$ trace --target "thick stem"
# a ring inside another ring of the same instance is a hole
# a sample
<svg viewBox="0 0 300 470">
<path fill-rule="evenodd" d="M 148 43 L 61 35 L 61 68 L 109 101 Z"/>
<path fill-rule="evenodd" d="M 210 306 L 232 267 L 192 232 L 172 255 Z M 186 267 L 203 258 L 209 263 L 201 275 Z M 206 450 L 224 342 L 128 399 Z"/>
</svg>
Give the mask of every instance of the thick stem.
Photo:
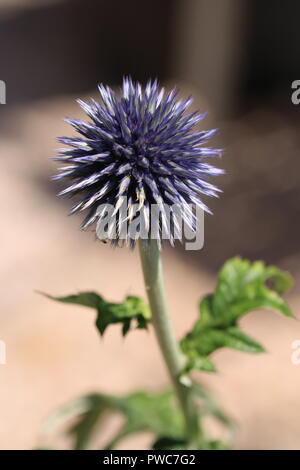
<svg viewBox="0 0 300 470">
<path fill-rule="evenodd" d="M 175 389 L 176 394 L 184 416 L 188 441 L 190 446 L 195 445 L 196 437 L 198 430 L 197 414 L 192 402 L 191 393 L 189 388 L 181 383 L 179 379 L 185 365 L 185 359 L 180 350 L 178 342 L 175 335 L 168 308 L 167 303 L 164 286 L 162 266 L 159 247 L 156 240 L 140 240 L 140 252 L 146 289 L 152 314 L 152 322 L 162 354 Z"/>
</svg>

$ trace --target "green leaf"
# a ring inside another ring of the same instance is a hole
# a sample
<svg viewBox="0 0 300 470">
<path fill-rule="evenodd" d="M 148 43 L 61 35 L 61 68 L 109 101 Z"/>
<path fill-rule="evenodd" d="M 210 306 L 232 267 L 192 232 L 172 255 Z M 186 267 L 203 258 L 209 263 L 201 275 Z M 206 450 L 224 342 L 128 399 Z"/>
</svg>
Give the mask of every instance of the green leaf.
<svg viewBox="0 0 300 470">
<path fill-rule="evenodd" d="M 264 348 L 258 343 L 244 333 L 237 327 L 233 326 L 225 329 L 210 328 L 199 332 L 195 335 L 189 335 L 182 341 L 181 345 L 183 352 L 188 355 L 193 362 L 197 366 L 197 361 L 199 361 L 198 367 L 194 367 L 201 370 L 213 371 L 214 369 L 209 367 L 205 361 L 210 354 L 217 349 L 224 347 L 227 347 L 250 353 L 257 353 L 264 352 Z"/>
<path fill-rule="evenodd" d="M 284 272 L 273 266 L 266 267 L 264 263 L 260 261 L 252 262 L 236 257 L 226 262 L 220 272 L 215 293 L 212 298 L 211 319 L 223 325 L 231 324 L 247 312 L 264 307 L 274 309 L 286 316 L 293 317 L 288 305 L 280 295 L 290 288 L 293 282 L 289 274 Z M 266 286 L 268 280 L 271 284 L 270 288 Z"/>
<path fill-rule="evenodd" d="M 110 412 L 119 412 L 124 418 L 124 423 L 121 429 L 104 448 L 107 449 L 112 449 L 125 437 L 131 434 L 142 431 L 148 431 L 155 435 L 157 439 L 167 435 L 176 440 L 183 440 L 184 428 L 182 417 L 180 412 L 177 408 L 173 393 L 168 391 L 160 394 L 151 394 L 144 392 L 138 392 L 122 397 L 115 397 L 110 395 L 98 394 L 89 395 L 76 400 L 56 412 L 47 420 L 46 427 L 52 429 L 67 420 L 76 418 L 76 422 L 70 427 L 68 432 L 74 439 L 73 449 L 84 449 L 89 448 L 91 439 L 102 420 L 105 415 Z"/>
<path fill-rule="evenodd" d="M 96 325 L 101 335 L 103 335 L 108 325 L 115 323 L 123 323 L 122 333 L 125 336 L 130 329 L 132 320 L 136 320 L 137 328 L 146 328 L 151 316 L 149 308 L 142 299 L 132 296 L 128 296 L 124 302 L 118 304 L 116 303 L 103 302 L 98 311 L 98 316 L 96 321 Z"/>
<path fill-rule="evenodd" d="M 123 429 L 126 434 L 130 434 L 140 431 L 149 431 L 158 436 L 170 435 L 175 438 L 182 437 L 183 429 L 183 424 L 181 415 L 177 408 L 173 393 L 168 391 L 160 394 L 154 395 L 144 392 L 136 392 L 124 398 L 120 409 L 126 418 L 126 422 Z"/>
<path fill-rule="evenodd" d="M 66 431 L 73 439 L 72 449 L 81 450 L 91 448 L 91 443 L 101 432 L 101 424 L 106 422 L 105 417 L 110 413 L 120 413 L 124 419 L 122 428 L 102 449 L 114 449 L 123 438 L 139 432 L 151 432 L 155 438 L 152 448 L 158 450 L 175 450 L 186 449 L 185 428 L 181 412 L 177 405 L 173 391 L 168 391 L 157 394 L 152 394 L 140 391 L 121 397 L 103 394 L 91 394 L 77 399 L 53 413 L 46 422 L 45 429 L 50 430 L 56 434 L 58 426 L 68 426 L 68 422 L 72 420 L 72 425 Z M 230 421 L 204 389 L 197 386 L 195 393 L 203 399 L 201 410 L 201 417 L 209 414 L 214 415 L 224 426 L 230 426 Z M 198 444 L 199 448 L 208 449 L 212 448 L 212 443 L 201 438 Z"/>
<path fill-rule="evenodd" d="M 91 394 L 72 401 L 54 412 L 48 417 L 43 426 L 43 434 L 50 435 L 55 429 L 55 433 L 60 425 L 71 420 L 78 419 L 75 425 L 70 428 L 69 432 L 74 438 L 74 449 L 82 449 L 86 448 L 92 434 L 97 423 L 101 418 L 106 406 L 101 399 L 101 396 L 97 394 Z"/>
<path fill-rule="evenodd" d="M 183 374 L 185 374 L 194 369 L 196 370 L 200 370 L 208 372 L 215 372 L 216 370 L 215 365 L 211 359 L 200 354 L 195 347 L 195 345 L 188 335 L 187 337 L 181 341 L 181 348 L 184 353 L 188 358 L 188 360 L 184 369 Z"/>
<path fill-rule="evenodd" d="M 106 404 L 102 398 L 96 394 L 85 397 L 86 402 L 86 410 L 78 421 L 74 426 L 69 429 L 69 434 L 73 436 L 75 440 L 74 443 L 74 449 L 79 450 L 87 448 L 91 437 L 95 429 L 95 428 L 106 408 Z"/>
<path fill-rule="evenodd" d="M 215 371 L 213 364 L 208 357 L 211 353 L 220 348 L 227 347 L 246 352 L 257 353 L 264 352 L 264 347 L 241 331 L 237 325 L 237 321 L 248 312 L 264 307 L 273 309 L 286 316 L 293 317 L 288 305 L 281 296 L 292 284 L 292 280 L 289 274 L 273 266 L 266 267 L 264 263 L 259 261 L 252 263 L 237 257 L 226 262 L 219 273 L 215 293 L 205 296 L 200 303 L 200 318 L 195 324 L 193 329 L 181 342 L 181 347 L 188 359 L 186 370 L 195 369 L 210 371 Z"/>
<path fill-rule="evenodd" d="M 128 296 L 122 303 L 113 303 L 105 301 L 101 296 L 93 292 L 83 292 L 76 295 L 71 295 L 63 297 L 55 297 L 45 294 L 49 298 L 60 302 L 80 305 L 96 309 L 97 311 L 96 326 L 101 335 L 103 335 L 107 327 L 111 324 L 119 323 L 122 324 L 122 333 L 125 337 L 132 325 L 132 321 L 135 321 L 137 328 L 146 328 L 150 320 L 151 316 L 149 307 L 145 304 L 143 300 L 134 296 Z"/>
<path fill-rule="evenodd" d="M 41 292 L 41 294 L 52 300 L 58 301 L 63 303 L 74 304 L 75 304 L 88 307 L 97 309 L 100 308 L 101 304 L 103 300 L 102 297 L 97 294 L 93 292 L 82 292 L 77 294 L 65 296 L 63 297 L 57 297 L 46 294 Z"/>
</svg>

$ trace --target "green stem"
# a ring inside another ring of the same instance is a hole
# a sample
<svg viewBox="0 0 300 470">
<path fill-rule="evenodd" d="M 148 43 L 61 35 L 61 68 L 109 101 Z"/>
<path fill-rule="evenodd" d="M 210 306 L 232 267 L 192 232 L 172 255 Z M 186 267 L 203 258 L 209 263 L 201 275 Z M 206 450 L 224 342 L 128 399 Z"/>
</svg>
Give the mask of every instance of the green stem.
<svg viewBox="0 0 300 470">
<path fill-rule="evenodd" d="M 168 308 L 167 303 L 164 286 L 162 266 L 159 247 L 156 240 L 140 240 L 140 253 L 143 270 L 146 289 L 152 314 L 152 322 L 161 351 L 163 356 L 177 396 L 180 405 L 182 410 L 185 422 L 188 441 L 190 447 L 195 445 L 196 440 L 199 430 L 196 410 L 192 400 L 190 388 L 184 385 L 180 382 L 180 377 L 185 365 L 185 359 L 181 351 L 175 335 Z"/>
</svg>

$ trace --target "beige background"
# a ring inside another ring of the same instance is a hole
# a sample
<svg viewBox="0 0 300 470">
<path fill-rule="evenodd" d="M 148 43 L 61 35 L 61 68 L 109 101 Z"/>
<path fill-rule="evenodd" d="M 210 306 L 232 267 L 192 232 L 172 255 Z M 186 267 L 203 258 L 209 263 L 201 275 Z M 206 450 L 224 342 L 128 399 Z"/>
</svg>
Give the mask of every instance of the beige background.
<svg viewBox="0 0 300 470">
<path fill-rule="evenodd" d="M 128 294 L 144 295 L 138 254 L 125 249 L 114 249 L 95 241 L 93 233 L 79 232 L 79 219 L 66 217 L 68 202 L 59 201 L 54 194 L 56 188 L 47 181 L 55 166 L 46 156 L 52 154 L 55 146 L 53 138 L 66 132 L 67 126 L 60 120 L 63 115 L 79 114 L 71 96 L 66 99 L 39 103 L 34 106 L 15 109 L 7 114 L 9 126 L 14 122 L 14 136 L 1 139 L 0 154 L 10 156 L 2 162 L 1 199 L 2 203 L 1 258 L 1 338 L 7 343 L 7 364 L 0 366 L 0 448 L 5 449 L 27 449 L 46 442 L 39 437 L 42 421 L 55 408 L 82 394 L 97 390 L 121 393 L 144 387 L 155 391 L 167 385 L 168 381 L 152 332 L 134 331 L 125 340 L 121 338 L 119 326 L 110 327 L 102 341 L 99 337 L 94 326 L 95 315 L 92 310 L 55 303 L 37 294 L 34 290 L 41 290 L 56 295 L 62 295 L 88 289 L 95 289 L 108 299 L 118 301 Z M 300 367 L 291 363 L 291 344 L 294 339 L 300 339 L 300 327 L 297 321 L 281 318 L 273 313 L 260 311 L 252 314 L 242 321 L 246 331 L 264 344 L 270 353 L 255 356 L 228 350 L 217 352 L 214 356 L 220 372 L 216 375 L 199 374 L 199 379 L 209 386 L 239 425 L 239 433 L 235 443 L 236 448 L 299 448 L 300 422 Z M 200 264 L 207 254 L 206 243 L 195 264 L 189 262 L 191 253 L 180 253 L 167 247 L 163 253 L 170 304 L 178 336 L 184 334 L 196 318 L 196 305 L 200 296 L 210 291 L 214 285 L 214 274 Z M 146 435 L 124 441 L 123 448 L 145 448 L 151 438 Z M 300 299 L 296 287 L 288 297 L 296 316 Z M 288 265 L 299 278 L 293 263 L 288 259 L 281 261 L 280 266 Z M 49 441 L 60 447 L 68 445 L 62 438 Z M 109 427 L 103 432 L 109 435 Z"/>
<path fill-rule="evenodd" d="M 101 341 L 94 326 L 95 315 L 91 310 L 52 302 L 38 294 L 36 290 L 62 295 L 93 288 L 109 299 L 117 302 L 129 293 L 145 296 L 137 252 L 114 250 L 95 241 L 93 234 L 79 232 L 79 219 L 66 217 L 71 204 L 56 198 L 58 187 L 49 181 L 56 168 L 48 157 L 55 154 L 55 137 L 72 132 L 63 122 L 64 117 L 84 117 L 74 100 L 96 95 L 96 84 L 101 81 L 118 86 L 123 73 L 130 73 L 139 80 L 157 76 L 164 85 L 179 85 L 184 96 L 193 94 L 196 108 L 210 113 L 202 126 L 220 128 L 218 138 L 211 144 L 225 149 L 223 160 L 217 163 L 226 169 L 226 175 L 215 182 L 225 191 L 219 201 L 209 201 L 215 216 L 205 218 L 205 247 L 198 253 L 166 248 L 163 253 L 170 305 L 178 337 L 182 336 L 196 319 L 198 298 L 213 289 L 217 270 L 227 258 L 238 254 L 251 259 L 262 259 L 290 270 L 297 282 L 287 297 L 295 314 L 299 318 L 300 236 L 300 158 L 299 107 L 292 105 L 290 84 L 299 77 L 299 1 L 272 2 L 272 9 L 259 0 L 157 0 L 151 2 L 107 0 L 0 0 L 0 78 L 7 84 L 7 105 L 0 105 L 0 203 L 1 207 L 0 318 L 0 338 L 7 344 L 7 365 L 0 365 L 0 449 L 29 449 L 42 444 L 52 444 L 58 448 L 67 448 L 70 442 L 61 436 L 41 437 L 42 421 L 57 407 L 80 395 L 94 391 L 125 393 L 138 388 L 161 389 L 169 384 L 152 332 L 135 331 L 122 340 L 118 326 L 111 327 Z M 219 374 L 196 374 L 213 392 L 240 426 L 234 448 L 267 449 L 300 449 L 300 366 L 291 363 L 292 342 L 300 337 L 300 322 L 281 318 L 272 312 L 258 311 L 242 320 L 245 330 L 269 349 L 267 354 L 256 356 L 229 350 L 218 351 L 214 356 Z M 143 435 L 123 441 L 123 448 L 147 448 L 152 436 Z M 119 424 L 115 417 L 100 433 L 94 445 L 100 444 Z"/>
</svg>

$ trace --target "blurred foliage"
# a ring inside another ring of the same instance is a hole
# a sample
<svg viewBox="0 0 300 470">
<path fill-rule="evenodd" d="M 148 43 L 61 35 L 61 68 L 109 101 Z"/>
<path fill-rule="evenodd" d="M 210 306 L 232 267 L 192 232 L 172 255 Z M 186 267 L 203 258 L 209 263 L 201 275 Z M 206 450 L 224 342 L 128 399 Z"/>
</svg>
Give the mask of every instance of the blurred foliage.
<svg viewBox="0 0 300 470">
<path fill-rule="evenodd" d="M 67 405 L 54 412 L 47 420 L 44 427 L 46 433 L 56 431 L 60 425 L 70 421 L 73 423 L 67 427 L 67 434 L 72 437 L 72 447 L 77 450 L 88 449 L 95 434 L 99 437 L 101 433 L 101 425 L 109 413 L 119 413 L 123 418 L 123 423 L 120 430 L 114 435 L 112 439 L 103 446 L 104 449 L 114 449 L 121 440 L 132 434 L 140 432 L 150 432 L 155 438 L 152 449 L 185 449 L 187 445 L 185 438 L 185 429 L 181 412 L 176 403 L 176 398 L 173 392 L 169 390 L 158 394 L 152 394 L 142 391 L 137 392 L 121 397 L 96 393 L 85 396 L 75 400 Z M 232 423 L 218 407 L 214 401 L 214 408 L 212 408 L 210 395 L 201 391 L 201 397 L 203 401 L 203 415 L 211 414 L 225 426 L 232 427 Z M 211 441 L 201 439 L 198 444 L 203 448 L 212 446 Z M 223 443 L 224 448 L 229 446 Z"/>
<path fill-rule="evenodd" d="M 266 266 L 262 261 L 252 262 L 236 257 L 227 261 L 219 272 L 215 292 L 204 297 L 199 304 L 199 318 L 192 329 L 180 342 L 181 348 L 187 359 L 186 366 L 182 373 L 182 385 L 190 387 L 196 404 L 195 411 L 198 417 L 199 427 L 199 435 L 194 445 L 199 449 L 208 450 L 222 450 L 230 448 L 228 440 L 210 440 L 203 428 L 203 418 L 208 416 L 217 420 L 232 437 L 236 427 L 208 391 L 199 384 L 192 381 L 187 375 L 193 369 L 215 372 L 215 366 L 209 355 L 220 348 L 227 347 L 246 352 L 255 353 L 263 352 L 264 348 L 255 340 L 246 335 L 238 326 L 238 320 L 247 313 L 264 307 L 272 309 L 288 317 L 293 317 L 288 304 L 281 296 L 293 284 L 290 275 L 273 266 Z M 129 435 L 141 432 L 150 432 L 154 438 L 152 449 L 189 449 L 182 415 L 173 392 L 169 391 L 156 394 L 140 391 L 121 397 L 97 393 L 88 395 L 76 400 L 52 414 L 47 421 L 45 430 L 56 430 L 60 424 L 72 419 L 67 432 L 72 438 L 74 449 L 89 449 L 94 436 L 100 435 L 104 417 L 111 413 L 119 413 L 123 419 L 122 427 L 103 448 L 114 449 L 120 441 Z M 97 313 L 96 325 L 101 337 L 110 324 L 120 323 L 125 336 L 135 321 L 137 328 L 146 328 L 151 319 L 150 310 L 143 300 L 133 296 L 128 297 L 121 303 L 106 302 L 101 296 L 92 291 L 64 297 L 47 297 L 62 302 L 80 305 L 96 309 Z"/>
</svg>

